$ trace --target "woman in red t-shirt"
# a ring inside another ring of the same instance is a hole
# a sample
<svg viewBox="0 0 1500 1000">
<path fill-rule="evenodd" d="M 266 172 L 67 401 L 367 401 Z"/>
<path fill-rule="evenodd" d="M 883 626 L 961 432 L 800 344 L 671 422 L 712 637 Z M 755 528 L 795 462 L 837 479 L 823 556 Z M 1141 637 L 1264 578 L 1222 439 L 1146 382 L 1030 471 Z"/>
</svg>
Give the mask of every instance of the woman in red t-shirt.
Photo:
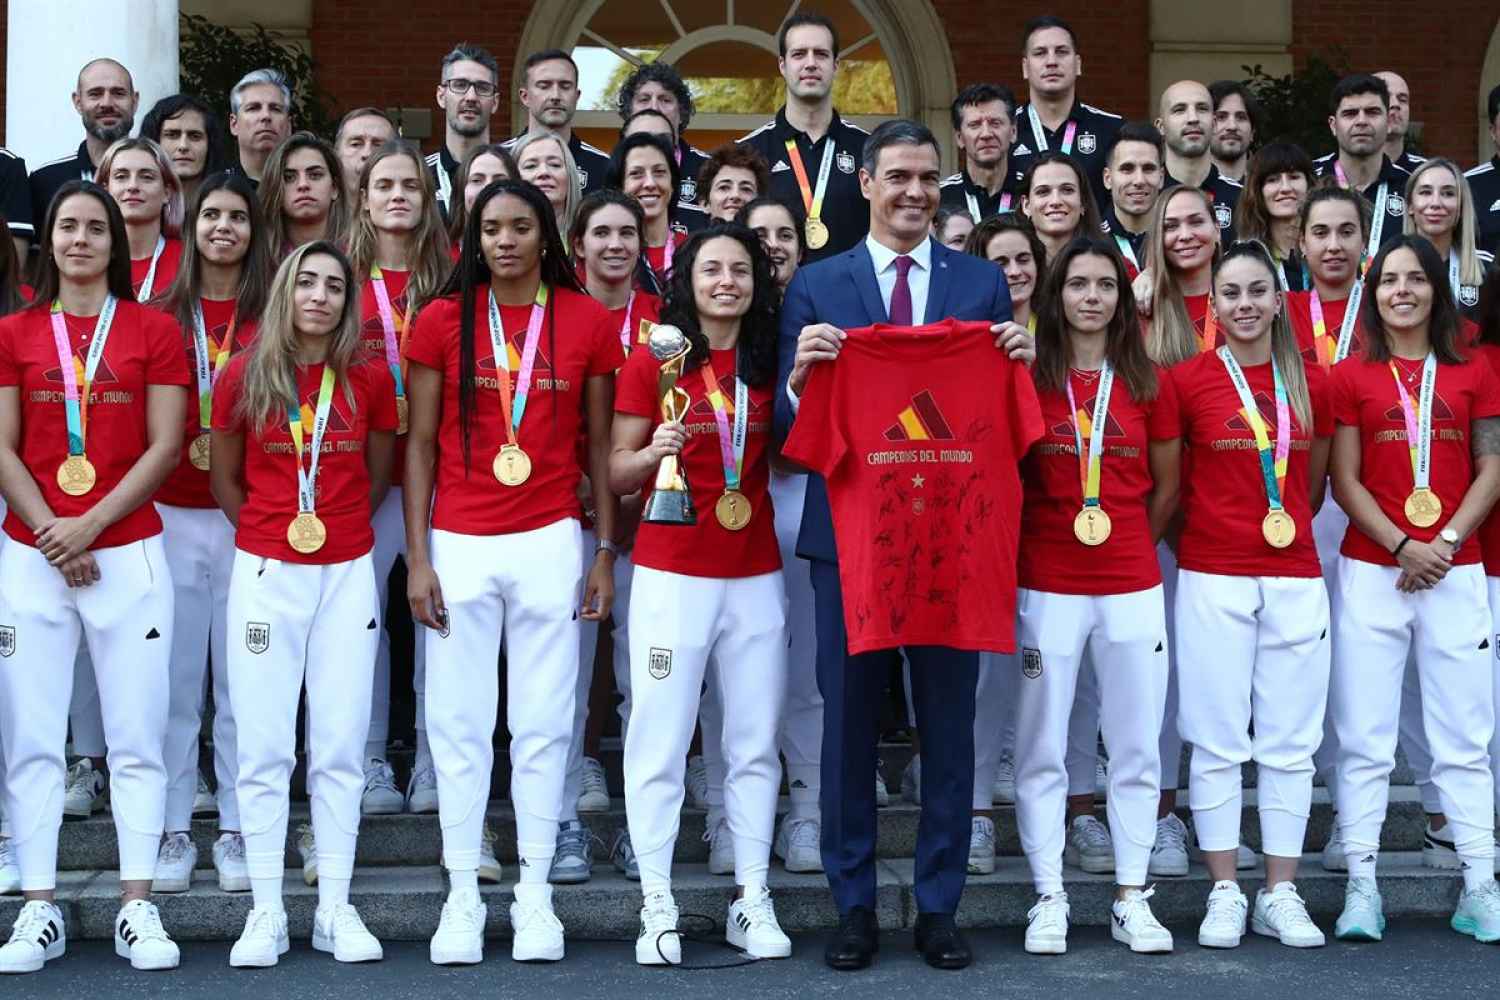
<svg viewBox="0 0 1500 1000">
<path fill-rule="evenodd" d="M 282 901 L 289 782 L 295 759 L 297 708 L 306 685 L 308 784 L 316 846 L 318 900 L 312 945 L 343 962 L 379 960 L 383 951 L 348 901 L 364 785 L 362 766 L 379 617 L 371 553 L 374 538 L 369 519 L 388 488 L 397 419 L 390 374 L 382 362 L 362 356 L 352 266 L 333 244 L 317 240 L 291 253 L 276 272 L 255 344 L 231 362 L 214 394 L 211 480 L 214 494 L 237 532 L 228 603 L 230 693 L 238 728 L 239 796 L 253 906 L 229 958 L 232 967 L 272 967 L 288 947 L 287 920 Z"/>
<path fill-rule="evenodd" d="M 385 143 L 367 162 L 360 175 L 351 228 L 350 259 L 359 287 L 362 351 L 384 363 L 392 377 L 398 418 L 398 439 L 391 487 L 374 516 L 375 545 L 373 557 L 379 607 L 385 612 L 388 581 L 397 556 L 406 553 L 401 484 L 407 416 L 404 347 L 414 316 L 441 288 L 452 266 L 430 175 L 419 150 L 403 140 Z M 408 808 L 415 813 L 437 812 L 436 782 L 426 730 L 423 692 L 425 688 L 425 653 L 421 642 L 414 643 L 413 658 L 417 750 L 407 794 L 402 794 L 386 756 L 390 717 L 390 637 L 383 626 L 375 668 L 370 725 L 365 754 L 365 790 L 361 806 L 364 814 L 392 814 Z"/>
<path fill-rule="evenodd" d="M 1153 549 L 1174 509 L 1178 486 L 1179 434 L 1172 385 L 1146 354 L 1124 265 L 1116 250 L 1099 237 L 1078 237 L 1051 264 L 1037 331 L 1038 358 L 1033 371 L 1047 431 L 1022 464 L 1024 499 L 1018 569 L 1018 642 L 1023 677 L 1017 708 L 1016 772 L 1018 829 L 1040 899 L 1029 915 L 1025 946 L 1031 954 L 1065 952 L 1069 905 L 1062 881 L 1068 784 L 1064 760 L 1075 691 L 1086 652 L 1099 667 L 1103 732 L 1110 756 L 1108 810 L 1114 833 L 1113 866 L 1118 884 L 1111 923 L 1114 937 L 1139 952 L 1171 951 L 1172 935 L 1153 917 L 1144 888 L 1157 819 L 1158 744 L 1168 677 L 1167 634 L 1161 576 Z"/>
<path fill-rule="evenodd" d="M 1363 353 L 1338 363 L 1331 378 L 1336 427 L 1331 465 L 1335 492 L 1352 522 L 1343 542 L 1338 571 L 1330 706 L 1340 745 L 1338 761 L 1341 832 L 1350 874 L 1344 910 L 1334 929 L 1340 939 L 1379 940 L 1384 924 L 1375 872 L 1395 750 L 1403 672 L 1412 655 L 1423 699 L 1423 719 L 1447 833 L 1463 868 L 1465 886 L 1452 921 L 1455 929 L 1487 941 L 1500 940 L 1500 888 L 1493 879 L 1493 779 L 1485 759 L 1494 726 L 1492 625 L 1479 546 L 1471 537 L 1500 495 L 1500 381 L 1485 360 L 1468 358 L 1459 344 L 1459 316 L 1447 285 L 1445 264 L 1424 238 L 1403 235 L 1387 243 L 1371 264 L 1360 320 L 1368 335 Z"/>
<path fill-rule="evenodd" d="M 461 259 L 441 298 L 424 307 L 408 343 L 411 413 L 404 492 L 409 566 L 408 599 L 415 619 L 427 626 L 427 726 L 435 757 L 444 847 L 452 887 L 429 953 L 435 964 L 472 964 L 481 960 L 485 908 L 476 887 L 482 824 L 489 794 L 498 693 L 495 667 L 503 635 L 507 652 L 507 703 L 520 873 L 511 914 L 515 960 L 560 960 L 564 953 L 563 929 L 553 911 L 547 877 L 555 851 L 579 666 L 579 619 L 601 621 L 610 614 L 616 519 L 613 495 L 596 495 L 595 528 L 600 542 L 585 571 L 579 520 L 577 441 L 586 421 L 591 481 L 606 482 L 614 374 L 624 360 L 616 328 L 605 308 L 580 291 L 545 196 L 527 181 L 499 181 L 487 186 L 474 201 Z"/>
<path fill-rule="evenodd" d="M 268 294 L 271 275 L 270 252 L 253 189 L 244 175 L 224 170 L 205 178 L 194 201 L 183 266 L 158 303 L 160 309 L 176 320 L 185 361 L 194 378 L 178 463 L 155 496 L 175 595 L 171 676 L 172 686 L 164 753 L 168 777 L 165 837 L 158 858 L 154 892 L 187 891 L 197 854 L 189 835 L 191 817 L 218 812 L 220 835 L 213 849 L 214 865 L 223 891 L 249 890 L 235 785 L 237 781 L 236 725 L 228 684 L 226 608 L 234 549 L 234 529 L 211 493 L 209 470 L 213 390 L 232 357 L 251 342 Z M 205 673 L 211 664 L 215 699 L 213 731 L 217 798 L 207 794 L 207 784 L 197 769 Z"/>
<path fill-rule="evenodd" d="M 725 922 L 728 943 L 760 958 L 787 957 L 791 946 L 776 919 L 766 882 L 780 776 L 777 743 L 786 673 L 786 598 L 768 488 L 775 373 L 777 297 L 767 258 L 754 233 L 738 223 L 712 223 L 685 244 L 669 285 L 658 335 L 676 329 L 685 335 L 675 395 L 681 418 L 663 423 L 658 346 L 634 352 L 619 380 L 609 484 L 621 496 L 644 490 L 646 510 L 636 541 L 629 642 L 636 725 L 626 734 L 624 762 L 627 812 L 644 898 L 636 957 L 638 964 L 679 963 L 678 911 L 671 894 L 671 865 L 684 793 L 685 765 L 708 661 L 714 659 L 723 702 L 735 711 L 723 734 L 727 819 L 734 830 L 737 891 Z M 687 516 L 661 487 L 667 458 L 684 471 L 690 502 Z"/>
<path fill-rule="evenodd" d="M 635 198 L 642 206 L 645 224 L 642 236 L 643 257 L 649 266 L 647 275 L 654 283 L 648 290 L 664 290 L 669 280 L 675 254 L 687 236 L 674 225 L 677 206 L 676 194 L 680 186 L 680 170 L 668 139 L 652 133 L 632 133 L 620 141 L 612 152 L 605 186 L 619 190 Z"/>
<path fill-rule="evenodd" d="M 146 302 L 162 292 L 177 274 L 183 250 L 181 232 L 184 216 L 184 204 L 181 186 L 170 160 L 156 143 L 147 138 L 124 138 L 109 146 L 96 171 L 95 181 L 106 188 L 119 206 L 125 221 L 130 246 L 131 278 L 137 301 Z"/>
<path fill-rule="evenodd" d="M 1313 753 L 1321 741 L 1330 661 L 1328 601 L 1312 533 L 1312 518 L 1323 497 L 1333 421 L 1324 372 L 1314 365 L 1305 366 L 1283 311 L 1276 264 L 1260 243 L 1240 242 L 1230 248 L 1214 277 L 1214 305 L 1225 344 L 1172 368 L 1184 444 L 1193 456 L 1192 474 L 1184 481 L 1174 632 L 1178 644 L 1179 726 L 1183 739 L 1192 745 L 1189 791 L 1198 842 L 1214 883 L 1197 939 L 1203 947 L 1237 947 L 1245 930 L 1248 902 L 1234 881 L 1241 826 L 1241 765 L 1253 759 L 1259 767 L 1260 826 L 1268 878 L 1255 900 L 1252 929 L 1298 948 L 1324 944 L 1294 884 L 1311 805 Z"/>
<path fill-rule="evenodd" d="M 166 726 L 173 608 L 160 519 L 149 499 L 177 463 L 189 377 L 172 320 L 132 301 L 126 224 L 108 192 L 91 182 L 69 181 L 57 192 L 43 225 L 36 303 L 0 320 L 0 490 L 8 505 L 0 559 L 0 737 L 9 766 L 4 808 L 26 900 L 0 958 L 3 972 L 35 972 L 65 950 L 64 918 L 53 902 L 64 789 L 64 747 L 73 682 L 69 661 L 82 638 L 96 666 L 109 758 L 124 904 L 114 925 L 117 951 L 139 969 L 174 968 L 180 958 L 148 898 L 161 836 L 166 785 L 161 742 Z"/>
</svg>

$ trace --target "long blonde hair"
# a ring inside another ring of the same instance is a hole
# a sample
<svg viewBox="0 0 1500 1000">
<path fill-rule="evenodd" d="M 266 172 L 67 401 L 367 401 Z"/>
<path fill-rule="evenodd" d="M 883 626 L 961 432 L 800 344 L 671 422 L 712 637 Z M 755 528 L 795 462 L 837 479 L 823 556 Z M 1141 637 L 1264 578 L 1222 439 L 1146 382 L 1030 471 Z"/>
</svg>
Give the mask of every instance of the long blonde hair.
<svg viewBox="0 0 1500 1000">
<path fill-rule="evenodd" d="M 293 134 L 277 146 L 268 159 L 262 175 L 262 183 L 258 192 L 272 254 L 279 257 L 290 238 L 287 219 L 282 205 L 285 185 L 284 174 L 287 158 L 301 149 L 313 149 L 323 158 L 332 182 L 335 196 L 329 210 L 323 239 L 340 244 L 346 239 L 349 218 L 348 193 L 344 190 L 342 168 L 336 152 L 327 142 L 310 132 L 300 131 Z"/>
<path fill-rule="evenodd" d="M 1284 292 L 1280 292 L 1277 282 L 1278 269 L 1268 248 L 1258 240 L 1237 241 L 1220 257 L 1216 259 L 1213 270 L 1215 282 L 1224 265 L 1235 259 L 1244 258 L 1255 262 L 1265 268 L 1283 303 L 1273 319 L 1270 333 L 1272 357 L 1281 376 L 1291 409 L 1300 425 L 1307 433 L 1309 437 L 1313 437 L 1313 421 L 1310 396 L 1302 354 L 1288 317 Z"/>
<path fill-rule="evenodd" d="M 298 403 L 297 340 L 294 322 L 296 280 L 305 259 L 324 254 L 338 260 L 345 277 L 345 299 L 337 324 L 330 334 L 326 364 L 333 368 L 351 411 L 356 406 L 347 375 L 361 348 L 361 328 L 357 289 L 349 260 L 337 246 L 323 239 L 292 250 L 276 271 L 245 370 L 239 412 L 246 425 L 260 430 L 286 421 L 289 406 Z"/>
<path fill-rule="evenodd" d="M 349 258 L 355 275 L 363 282 L 376 262 L 377 234 L 367 207 L 369 185 L 373 170 L 378 163 L 395 156 L 404 156 L 411 161 L 420 180 L 423 202 L 418 224 L 413 234 L 413 249 L 406 262 L 410 275 L 407 286 L 407 316 L 414 317 L 421 307 L 438 292 L 451 268 L 448 239 L 438 210 L 434 186 L 423 157 L 415 147 L 403 140 L 394 140 L 383 145 L 367 162 L 361 170 L 349 245 Z"/>
<path fill-rule="evenodd" d="M 1441 157 L 1435 157 L 1426 160 L 1416 167 L 1409 176 L 1404 192 L 1407 208 L 1402 229 L 1405 235 L 1422 235 L 1416 228 L 1414 214 L 1411 210 L 1412 199 L 1421 174 L 1436 168 L 1448 169 L 1455 179 L 1459 201 L 1458 216 L 1452 239 L 1452 246 L 1459 254 L 1460 284 L 1478 287 L 1485 281 L 1484 266 L 1476 254 L 1475 234 L 1478 226 L 1472 192 L 1461 168 L 1451 160 Z"/>
<path fill-rule="evenodd" d="M 94 182 L 109 190 L 109 175 L 113 168 L 114 161 L 119 154 L 130 151 L 144 151 L 153 157 L 167 193 L 161 215 L 161 234 L 167 238 L 181 238 L 185 209 L 182 185 L 169 158 L 158 144 L 150 138 L 120 138 L 109 146 L 96 170 Z"/>
<path fill-rule="evenodd" d="M 1171 201 L 1180 194 L 1188 193 L 1201 199 L 1210 219 L 1214 218 L 1212 198 L 1209 194 L 1193 187 L 1182 185 L 1160 193 L 1155 203 L 1148 241 L 1147 266 L 1152 278 L 1151 314 L 1147 337 L 1147 351 L 1154 362 L 1167 368 L 1193 357 L 1199 350 L 1198 334 L 1188 314 L 1178 279 L 1168 262 L 1165 245 L 1164 219 Z M 1214 225 L 1215 243 L 1211 267 L 1217 268 L 1222 256 L 1222 247 L 1218 240 L 1218 228 Z"/>
<path fill-rule="evenodd" d="M 511 155 L 518 168 L 517 177 L 521 177 L 519 166 L 526 150 L 531 144 L 541 141 L 553 141 L 560 148 L 565 166 L 568 187 L 563 216 L 557 220 L 560 233 L 569 233 L 582 196 L 582 180 L 575 160 L 566 142 L 556 134 L 545 130 L 534 130 L 521 135 L 511 148 Z"/>
</svg>

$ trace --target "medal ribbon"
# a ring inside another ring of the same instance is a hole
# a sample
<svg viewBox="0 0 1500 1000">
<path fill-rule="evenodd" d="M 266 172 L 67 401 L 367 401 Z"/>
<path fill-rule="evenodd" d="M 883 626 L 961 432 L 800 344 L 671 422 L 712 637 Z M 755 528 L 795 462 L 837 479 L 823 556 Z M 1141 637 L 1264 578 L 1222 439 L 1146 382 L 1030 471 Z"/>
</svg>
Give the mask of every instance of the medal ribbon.
<svg viewBox="0 0 1500 1000">
<path fill-rule="evenodd" d="M 211 361 L 205 321 L 201 305 L 194 306 L 194 365 L 198 392 L 199 426 L 201 433 L 207 433 L 211 427 L 212 389 L 231 357 L 237 324 L 237 310 L 232 316 L 223 340 Z"/>
<path fill-rule="evenodd" d="M 1130 264 L 1136 268 L 1138 273 L 1141 269 L 1137 257 L 1129 241 L 1123 236 L 1117 233 L 1114 236 L 1115 241 L 1122 255 Z"/>
<path fill-rule="evenodd" d="M 502 407 L 502 418 L 505 422 L 508 444 L 516 446 L 516 433 L 520 428 L 527 403 L 541 327 L 549 296 L 548 286 L 540 284 L 532 307 L 523 348 L 519 373 L 513 401 L 510 383 L 509 349 L 501 323 L 499 308 L 491 291 L 488 298 L 489 318 L 489 329 L 497 370 L 504 373 L 498 381 Z"/>
<path fill-rule="evenodd" d="M 1435 354 L 1430 351 L 1424 362 L 1419 397 L 1413 411 L 1413 403 L 1394 360 L 1388 363 L 1396 385 L 1403 413 L 1413 471 L 1415 490 L 1430 489 L 1431 435 L 1431 413 L 1437 366 Z"/>
<path fill-rule="evenodd" d="M 1033 132 L 1038 152 L 1046 151 L 1049 147 L 1045 131 L 1034 105 L 1027 105 L 1028 116 Z M 1070 155 L 1078 128 L 1077 123 L 1070 119 L 1066 122 L 1064 134 L 1060 147 L 1060 152 Z"/>
<path fill-rule="evenodd" d="M 789 159 L 794 171 L 808 219 L 820 220 L 822 207 L 834 158 L 834 143 L 831 135 L 824 136 L 824 148 L 815 191 L 811 186 L 795 139 L 788 139 L 785 143 Z"/>
<path fill-rule="evenodd" d="M 1360 275 L 1363 277 L 1380 246 L 1389 195 L 1389 182 L 1382 181 L 1378 188 L 1371 226 L 1369 241 L 1361 260 Z M 1335 157 L 1334 168 L 1337 184 L 1346 189 L 1355 190 L 1341 164 Z"/>
<path fill-rule="evenodd" d="M 711 361 L 705 360 L 702 370 L 706 397 L 713 409 L 717 426 L 726 491 L 738 490 L 740 486 L 747 435 L 749 408 L 747 386 L 737 374 L 735 379 L 734 422 L 732 435 L 726 411 L 726 403 Z"/>
<path fill-rule="evenodd" d="M 1102 367 L 1091 419 L 1078 407 L 1070 375 L 1065 383 L 1077 452 L 1080 464 L 1080 475 L 1084 507 L 1099 507 L 1102 447 L 1109 399 L 1114 376 L 1111 365 L 1106 360 Z M 1084 451 L 1083 438 L 1086 433 L 1089 438 L 1088 451 Z"/>
<path fill-rule="evenodd" d="M 1451 249 L 1449 260 L 1449 277 L 1450 289 L 1456 302 L 1458 299 L 1461 287 L 1460 272 L 1460 258 L 1456 249 Z"/>
<path fill-rule="evenodd" d="M 406 324 L 406 316 L 395 312 L 380 267 L 372 264 L 370 276 L 383 329 L 385 358 L 394 380 L 397 399 L 405 398 L 404 375 L 404 361 L 401 350 Z"/>
<path fill-rule="evenodd" d="M 633 287 L 627 299 L 624 310 L 624 317 L 619 335 L 622 347 L 628 356 L 632 347 L 630 339 L 632 309 L 637 293 Z"/>
<path fill-rule="evenodd" d="M 1314 329 L 1315 353 L 1320 364 L 1327 368 L 1347 357 L 1352 345 L 1352 339 L 1363 289 L 1363 279 L 1356 279 L 1351 288 L 1337 342 L 1331 342 L 1327 334 L 1327 326 L 1321 302 L 1315 286 L 1310 285 L 1310 311 Z"/>
<path fill-rule="evenodd" d="M 1289 404 L 1284 384 L 1274 358 L 1271 363 L 1274 383 L 1277 422 L 1276 439 L 1273 447 L 1263 418 L 1255 401 L 1243 371 L 1227 346 L 1221 346 L 1216 352 L 1227 370 L 1241 403 L 1241 413 L 1252 429 L 1259 455 L 1270 510 L 1280 510 L 1283 506 L 1282 496 L 1287 475 L 1291 436 Z"/>
<path fill-rule="evenodd" d="M 1199 345 L 1200 354 L 1214 350 L 1218 334 L 1215 307 L 1211 297 L 1207 303 L 1204 319 L 1204 326 Z"/>
<path fill-rule="evenodd" d="M 437 197 L 445 211 L 450 209 L 452 181 L 442 162 L 442 154 L 440 150 L 435 168 Z"/>
<path fill-rule="evenodd" d="M 54 300 L 49 313 L 64 386 L 64 396 L 69 456 L 81 456 L 85 454 L 90 389 L 107 341 L 116 309 L 116 298 L 109 294 L 96 321 L 92 340 L 86 358 L 81 388 L 78 381 L 74 355 L 68 336 L 60 300 Z"/>
<path fill-rule="evenodd" d="M 152 257 L 150 265 L 137 294 L 137 300 L 143 302 L 150 298 L 159 261 L 165 249 L 166 241 L 164 236 L 159 235 Z"/>
<path fill-rule="evenodd" d="M 316 403 L 310 446 L 311 457 L 304 462 L 303 424 L 300 403 L 294 402 L 288 405 L 289 430 L 295 446 L 297 458 L 299 513 L 315 513 L 316 479 L 320 460 L 321 446 L 328 423 L 336 378 L 333 366 L 325 364 Z"/>
</svg>

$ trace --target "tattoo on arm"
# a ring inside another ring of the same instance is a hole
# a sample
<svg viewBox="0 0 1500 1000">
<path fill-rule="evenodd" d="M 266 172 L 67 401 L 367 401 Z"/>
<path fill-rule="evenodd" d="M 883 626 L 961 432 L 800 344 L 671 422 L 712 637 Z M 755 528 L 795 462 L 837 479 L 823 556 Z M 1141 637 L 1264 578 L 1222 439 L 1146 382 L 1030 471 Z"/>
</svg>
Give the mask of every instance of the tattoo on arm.
<svg viewBox="0 0 1500 1000">
<path fill-rule="evenodd" d="M 1500 417 L 1492 417 L 1479 419 L 1473 422 L 1472 433 L 1472 452 L 1475 457 L 1500 454 Z"/>
</svg>

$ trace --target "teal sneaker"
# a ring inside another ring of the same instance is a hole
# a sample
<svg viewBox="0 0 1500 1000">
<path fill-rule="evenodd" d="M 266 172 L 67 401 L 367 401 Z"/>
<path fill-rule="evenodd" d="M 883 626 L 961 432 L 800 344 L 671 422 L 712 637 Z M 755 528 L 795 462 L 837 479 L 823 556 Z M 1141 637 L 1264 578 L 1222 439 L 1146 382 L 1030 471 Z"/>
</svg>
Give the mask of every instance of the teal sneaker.
<svg viewBox="0 0 1500 1000">
<path fill-rule="evenodd" d="M 1382 901 L 1375 878 L 1352 877 L 1347 881 L 1345 906 L 1335 925 L 1335 938 L 1348 941 L 1381 941 L 1386 924 L 1382 909 Z"/>
<path fill-rule="evenodd" d="M 1474 938 L 1481 943 L 1494 943 L 1500 940 L 1500 884 L 1492 879 L 1480 888 L 1462 892 L 1449 925 L 1456 931 Z"/>
</svg>

